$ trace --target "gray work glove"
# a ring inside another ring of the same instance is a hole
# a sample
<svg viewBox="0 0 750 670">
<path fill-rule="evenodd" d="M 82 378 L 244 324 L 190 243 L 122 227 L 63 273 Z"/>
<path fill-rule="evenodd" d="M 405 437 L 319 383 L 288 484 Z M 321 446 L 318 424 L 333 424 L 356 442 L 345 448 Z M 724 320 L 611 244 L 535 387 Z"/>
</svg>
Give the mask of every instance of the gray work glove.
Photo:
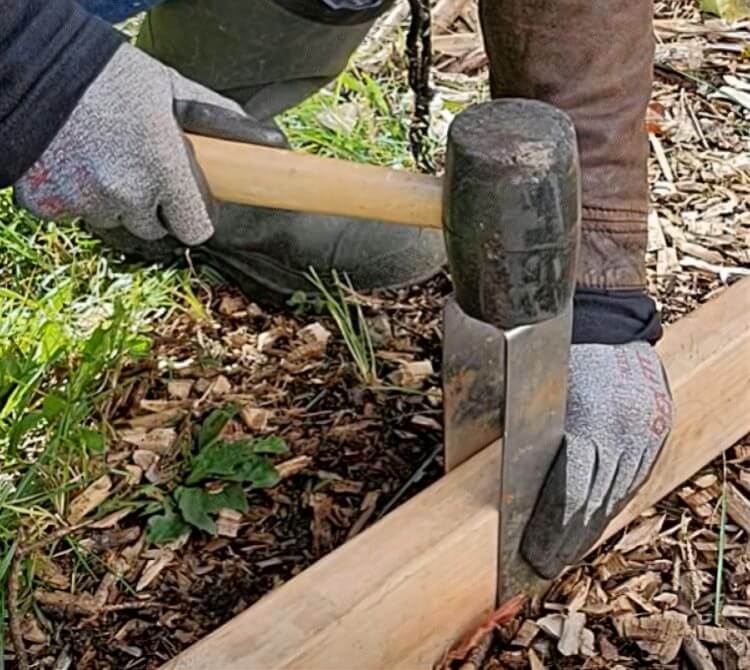
<svg viewBox="0 0 750 670">
<path fill-rule="evenodd" d="M 545 577 L 554 578 L 564 567 L 581 559 L 599 537 L 610 521 L 632 497 L 646 478 L 669 434 L 672 423 L 672 400 L 665 373 L 655 350 L 644 341 L 621 345 L 580 344 L 572 346 L 569 373 L 569 385 L 565 443 L 558 454 L 523 538 L 522 551 L 529 562 Z"/>
<path fill-rule="evenodd" d="M 195 245 L 205 242 L 213 233 L 213 204 L 205 181 L 182 130 L 186 130 L 239 141 L 276 145 L 285 141 L 278 131 L 261 125 L 244 113 L 239 105 L 187 79 L 128 44 L 123 44 L 87 90 L 66 122 L 41 157 L 15 185 L 15 196 L 18 203 L 40 217 L 53 219 L 82 217 L 93 230 L 122 227 L 141 240 L 157 240 L 170 234 L 186 245 Z"/>
</svg>

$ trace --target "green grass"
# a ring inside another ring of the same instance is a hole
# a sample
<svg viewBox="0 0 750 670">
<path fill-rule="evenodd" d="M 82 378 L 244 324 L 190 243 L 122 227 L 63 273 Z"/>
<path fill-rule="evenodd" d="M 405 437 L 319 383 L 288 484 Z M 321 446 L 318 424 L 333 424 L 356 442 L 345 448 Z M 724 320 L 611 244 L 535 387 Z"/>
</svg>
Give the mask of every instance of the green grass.
<svg viewBox="0 0 750 670">
<path fill-rule="evenodd" d="M 320 92 L 278 119 L 293 147 L 320 155 L 373 164 L 414 169 L 414 162 L 409 149 L 408 135 L 410 118 L 409 97 L 403 75 L 386 68 L 377 78 L 353 66 L 338 78 L 332 86 Z"/>
<path fill-rule="evenodd" d="M 359 380 L 367 386 L 374 386 L 379 382 L 375 352 L 369 327 L 364 315 L 361 304 L 351 299 L 353 288 L 346 278 L 342 281 L 336 272 L 333 272 L 331 287 L 311 267 L 308 279 L 322 297 L 326 309 L 334 321 L 354 363 Z"/>
<path fill-rule="evenodd" d="M 184 271 L 123 267 L 78 225 L 41 222 L 13 207 L 10 190 L 0 192 L 0 367 L 0 582 L 5 583 L 7 568 L 20 529 L 32 538 L 61 523 L 72 490 L 91 478 L 94 459 L 106 449 L 108 425 L 104 406 L 117 385 L 118 373 L 126 359 L 147 355 L 150 345 L 148 335 L 154 325 L 177 309 L 190 309 Z M 4 619 L 5 607 L 0 602 L 0 617 Z"/>
<path fill-rule="evenodd" d="M 718 545 L 717 564 L 714 599 L 714 610 L 713 617 L 715 626 L 722 626 L 722 621 L 721 611 L 723 607 L 724 569 L 726 538 L 727 510 L 727 478 L 726 455 L 725 451 L 722 455 L 722 490 Z"/>
</svg>

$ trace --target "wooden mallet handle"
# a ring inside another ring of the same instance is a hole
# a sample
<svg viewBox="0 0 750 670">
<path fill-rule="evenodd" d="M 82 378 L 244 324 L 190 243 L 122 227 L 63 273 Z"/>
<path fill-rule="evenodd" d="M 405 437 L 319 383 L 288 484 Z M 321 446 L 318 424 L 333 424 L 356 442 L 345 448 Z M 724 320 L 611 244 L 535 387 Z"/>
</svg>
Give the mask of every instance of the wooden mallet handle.
<svg viewBox="0 0 750 670">
<path fill-rule="evenodd" d="M 212 192 L 217 199 L 240 204 L 379 220 L 421 227 L 442 228 L 442 182 L 439 178 L 379 167 L 320 157 L 283 150 L 193 135 L 188 135 Z"/>
</svg>

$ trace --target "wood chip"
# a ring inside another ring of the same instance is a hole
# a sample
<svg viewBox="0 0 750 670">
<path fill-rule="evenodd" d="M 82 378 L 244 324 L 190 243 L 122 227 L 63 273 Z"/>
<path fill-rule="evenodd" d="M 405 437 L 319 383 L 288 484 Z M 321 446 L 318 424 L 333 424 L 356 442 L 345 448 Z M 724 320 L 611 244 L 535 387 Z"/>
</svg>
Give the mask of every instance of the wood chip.
<svg viewBox="0 0 750 670">
<path fill-rule="evenodd" d="M 690 508 L 696 515 L 702 519 L 708 519 L 714 514 L 715 508 L 715 502 L 717 498 L 721 493 L 721 487 L 715 483 L 707 488 L 696 490 L 690 486 L 685 486 L 678 491 L 678 495 Z"/>
<path fill-rule="evenodd" d="M 650 600 L 662 585 L 662 577 L 657 573 L 650 571 L 646 571 L 627 580 L 610 591 L 612 595 L 616 597 L 622 595 L 630 595 L 633 591 Z"/>
<path fill-rule="evenodd" d="M 195 382 L 190 379 L 184 379 L 180 380 L 170 380 L 167 385 L 167 389 L 170 397 L 180 400 L 185 400 L 189 398 Z"/>
<path fill-rule="evenodd" d="M 125 464 L 125 469 L 126 473 L 124 480 L 125 485 L 129 487 L 137 486 L 141 482 L 144 473 L 142 468 L 133 464 Z"/>
<path fill-rule="evenodd" d="M 657 212 L 653 210 L 649 213 L 648 220 L 648 236 L 647 251 L 652 252 L 656 252 L 666 248 L 667 244 L 663 229 Z"/>
<path fill-rule="evenodd" d="M 546 670 L 546 666 L 544 664 L 533 649 L 529 649 L 528 654 L 528 661 L 530 666 L 530 670 Z"/>
<path fill-rule="evenodd" d="M 626 616 L 622 621 L 622 636 L 635 640 L 642 649 L 665 664 L 671 663 L 676 657 L 680 650 L 684 636 L 690 633 L 687 616 L 677 612 L 669 611 L 662 614 L 657 614 L 639 618 L 632 615 Z"/>
<path fill-rule="evenodd" d="M 312 465 L 313 460 L 310 456 L 304 455 L 294 457 L 276 465 L 275 468 L 281 480 L 283 480 L 293 476 L 304 470 Z"/>
<path fill-rule="evenodd" d="M 581 634 L 580 654 L 585 657 L 592 657 L 596 655 L 595 640 L 595 636 L 592 630 L 587 628 L 584 628 Z"/>
<path fill-rule="evenodd" d="M 666 514 L 662 514 L 657 516 L 642 520 L 629 530 L 626 533 L 615 546 L 613 550 L 626 554 L 631 551 L 642 546 L 653 543 L 657 539 L 666 518 Z"/>
<path fill-rule="evenodd" d="M 514 646 L 526 648 L 530 646 L 540 629 L 539 625 L 530 619 L 526 619 L 522 624 L 511 643 Z"/>
<path fill-rule="evenodd" d="M 650 133 L 649 138 L 652 148 L 664 177 L 667 182 L 674 183 L 674 178 L 673 173 L 661 141 L 656 135 Z"/>
<path fill-rule="evenodd" d="M 416 415 L 411 418 L 411 423 L 416 426 L 436 431 L 442 430 L 442 426 L 440 422 L 431 417 L 429 417 L 422 415 Z"/>
<path fill-rule="evenodd" d="M 226 508 L 222 508 L 218 514 L 216 522 L 217 535 L 222 537 L 237 538 L 243 517 L 242 513 Z"/>
<path fill-rule="evenodd" d="M 750 472 L 742 470 L 739 474 L 739 483 L 748 494 L 750 494 Z"/>
<path fill-rule="evenodd" d="M 601 656 L 608 661 L 617 661 L 620 657 L 618 649 L 609 639 L 602 635 L 599 639 L 599 647 Z"/>
<path fill-rule="evenodd" d="M 34 592 L 35 601 L 44 609 L 54 610 L 60 614 L 68 614 L 90 616 L 97 614 L 100 608 L 94 597 L 87 593 L 75 594 L 59 591 L 51 592 L 38 589 Z"/>
<path fill-rule="evenodd" d="M 367 492 L 360 506 L 360 515 L 352 526 L 347 534 L 347 539 L 351 539 L 361 532 L 373 516 L 377 508 L 377 503 L 381 495 L 381 491 L 376 490 Z"/>
<path fill-rule="evenodd" d="M 72 666 L 73 661 L 73 657 L 71 651 L 66 647 L 57 657 L 53 666 L 51 670 L 69 670 Z"/>
<path fill-rule="evenodd" d="M 84 518 L 93 511 L 110 496 L 113 484 L 112 481 L 108 475 L 104 475 L 98 479 L 74 499 L 69 506 L 67 520 L 72 525 L 77 524 Z"/>
<path fill-rule="evenodd" d="M 665 609 L 672 609 L 678 605 L 679 599 L 679 595 L 669 592 L 665 592 L 657 595 L 653 598 L 653 602 L 661 606 Z"/>
<path fill-rule="evenodd" d="M 596 558 L 593 564 L 596 569 L 597 578 L 603 582 L 605 582 L 624 573 L 630 569 L 628 563 L 619 551 L 611 551 Z"/>
<path fill-rule="evenodd" d="M 163 481 L 159 465 L 161 460 L 159 456 L 152 451 L 148 451 L 145 449 L 139 449 L 133 453 L 133 460 L 138 467 L 145 471 L 147 480 L 154 484 L 159 484 Z"/>
<path fill-rule="evenodd" d="M 24 639 L 34 644 L 46 644 L 48 641 L 48 635 L 42 628 L 35 616 L 31 615 L 25 617 L 22 623 L 21 628 L 22 635 Z"/>
<path fill-rule="evenodd" d="M 118 431 L 118 437 L 123 441 L 140 449 L 151 451 L 158 454 L 163 454 L 168 452 L 172 449 L 177 437 L 177 431 L 173 428 L 159 428 L 148 431 L 144 429 L 126 430 Z"/>
<path fill-rule="evenodd" d="M 564 618 L 562 630 L 557 647 L 558 651 L 564 656 L 572 656 L 578 654 L 581 648 L 582 638 L 582 633 L 586 623 L 586 615 L 581 612 L 573 612 Z"/>
<path fill-rule="evenodd" d="M 701 643 L 693 633 L 686 635 L 683 641 L 683 647 L 687 656 L 695 669 L 696 670 L 717 670 L 716 666 L 710 653 L 706 647 Z"/>
<path fill-rule="evenodd" d="M 316 322 L 305 327 L 299 331 L 299 337 L 304 341 L 311 343 L 317 343 L 325 346 L 331 338 L 331 332 L 318 322 Z"/>
<path fill-rule="evenodd" d="M 119 522 L 125 518 L 134 511 L 134 507 L 125 507 L 116 511 L 91 524 L 90 528 L 98 530 L 103 530 L 112 528 L 119 524 Z"/>
<path fill-rule="evenodd" d="M 471 1 L 472 0 L 438 0 L 433 10 L 433 23 L 436 36 L 443 33 L 449 29 Z"/>
<path fill-rule="evenodd" d="M 225 375 L 218 375 L 212 384 L 211 389 L 212 394 L 216 396 L 224 396 L 232 391 L 232 385 Z"/>
<path fill-rule="evenodd" d="M 715 474 L 710 473 L 698 477 L 694 479 L 692 483 L 699 488 L 703 489 L 708 488 L 713 486 L 717 483 L 718 479 Z"/>
<path fill-rule="evenodd" d="M 733 521 L 743 528 L 746 534 L 750 535 L 750 501 L 740 492 L 738 488 L 731 483 L 727 483 L 727 513 Z"/>
<path fill-rule="evenodd" d="M 435 373 L 431 361 L 425 360 L 426 361 L 406 362 L 402 363 L 399 369 L 389 375 L 390 381 L 396 386 L 404 388 L 421 388 L 426 380 Z"/>
<path fill-rule="evenodd" d="M 232 317 L 239 316 L 239 314 L 244 312 L 245 304 L 246 302 L 244 298 L 238 296 L 228 295 L 224 295 L 221 299 L 218 308 L 218 310 L 221 314 Z"/>
<path fill-rule="evenodd" d="M 162 549 L 157 552 L 157 556 L 147 562 L 136 585 L 136 591 L 143 591 L 149 586 L 174 559 L 175 556 L 174 552 L 168 549 Z"/>
<path fill-rule="evenodd" d="M 117 580 L 117 576 L 112 572 L 106 572 L 99 584 L 94 595 L 94 599 L 99 607 L 103 607 L 108 601 L 115 587 Z"/>
<path fill-rule="evenodd" d="M 35 565 L 35 576 L 45 583 L 57 589 L 64 590 L 70 588 L 70 577 L 55 561 L 50 558 L 46 558 L 39 557 Z"/>
<path fill-rule="evenodd" d="M 172 408 L 163 411 L 131 418 L 127 421 L 132 428 L 141 428 L 148 430 L 164 427 L 175 424 L 187 414 L 187 410 L 180 408 Z"/>
<path fill-rule="evenodd" d="M 149 470 L 153 465 L 159 461 L 159 456 L 154 452 L 149 450 L 139 449 L 134 452 L 132 456 L 133 462 L 144 471 Z"/>
<path fill-rule="evenodd" d="M 140 401 L 139 405 L 140 409 L 148 412 L 157 413 L 169 410 L 189 407 L 190 403 L 185 401 L 179 400 L 151 399 L 145 398 Z"/>
<path fill-rule="evenodd" d="M 270 331 L 266 331 L 259 334 L 257 340 L 257 349 L 261 352 L 266 352 L 272 348 L 276 341 L 281 337 L 282 333 L 277 330 L 272 330 Z"/>
<path fill-rule="evenodd" d="M 265 409 L 249 406 L 244 406 L 240 412 L 240 417 L 245 425 L 251 430 L 260 432 L 266 429 L 269 421 L 272 416 L 272 412 Z"/>
<path fill-rule="evenodd" d="M 571 593 L 567 603 L 568 612 L 578 611 L 583 607 L 587 600 L 591 584 L 591 577 L 586 576 L 584 579 L 580 580 Z"/>
<path fill-rule="evenodd" d="M 722 616 L 726 618 L 735 618 L 746 619 L 750 618 L 750 607 L 746 606 L 734 605 L 725 605 L 722 610 Z"/>
<path fill-rule="evenodd" d="M 560 638 L 561 634 L 562 634 L 565 618 L 562 614 L 551 614 L 539 619 L 535 622 L 539 627 L 542 630 L 547 634 L 555 638 Z"/>
<path fill-rule="evenodd" d="M 481 46 L 481 37 L 476 33 L 455 33 L 451 34 L 435 36 L 433 39 L 433 47 L 436 53 L 459 57 L 463 56 L 470 52 L 474 51 Z"/>
</svg>

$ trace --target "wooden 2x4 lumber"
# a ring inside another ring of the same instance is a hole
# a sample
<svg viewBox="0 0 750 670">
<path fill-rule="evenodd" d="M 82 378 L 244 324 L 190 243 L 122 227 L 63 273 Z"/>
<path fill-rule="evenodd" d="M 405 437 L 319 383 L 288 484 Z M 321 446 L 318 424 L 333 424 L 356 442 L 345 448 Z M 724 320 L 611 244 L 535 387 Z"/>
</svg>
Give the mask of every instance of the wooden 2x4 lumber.
<svg viewBox="0 0 750 670">
<path fill-rule="evenodd" d="M 629 505 L 611 522 L 602 539 L 608 538 L 692 476 L 724 451 L 750 432 L 750 277 L 726 289 L 722 294 L 667 328 L 665 336 L 657 347 L 669 377 L 675 405 L 674 425 L 669 441 L 661 453 L 647 481 Z"/>
<path fill-rule="evenodd" d="M 497 505 L 500 442 L 479 453 L 355 539 L 347 543 L 164 666 L 164 670 L 280 670 L 395 669 L 428 670 L 450 643 L 475 625 L 493 607 L 495 599 L 498 516 Z M 750 279 L 745 279 L 669 328 L 658 348 L 670 377 L 676 408 L 674 429 L 649 478 L 632 502 L 608 527 L 604 537 L 610 537 L 750 431 Z"/>
<path fill-rule="evenodd" d="M 498 515 L 497 505 L 499 444 L 484 451 L 271 594 L 167 664 L 161 670 L 353 670 L 428 670 L 460 633 L 477 625 L 495 606 Z"/>
</svg>

